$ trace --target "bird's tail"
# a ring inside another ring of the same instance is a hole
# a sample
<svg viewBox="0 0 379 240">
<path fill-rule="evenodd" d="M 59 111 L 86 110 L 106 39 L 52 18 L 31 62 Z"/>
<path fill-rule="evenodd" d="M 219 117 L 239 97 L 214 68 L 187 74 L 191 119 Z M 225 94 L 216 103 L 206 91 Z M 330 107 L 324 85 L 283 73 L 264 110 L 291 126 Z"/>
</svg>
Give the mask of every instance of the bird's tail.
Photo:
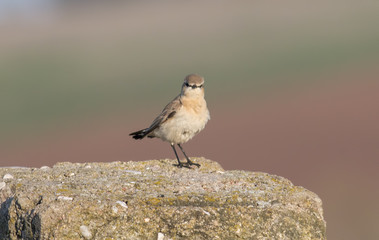
<svg viewBox="0 0 379 240">
<path fill-rule="evenodd" d="M 149 128 L 145 128 L 147 129 L 143 129 L 129 134 L 131 136 L 135 139 L 142 139 L 152 131 L 149 131 Z"/>
</svg>

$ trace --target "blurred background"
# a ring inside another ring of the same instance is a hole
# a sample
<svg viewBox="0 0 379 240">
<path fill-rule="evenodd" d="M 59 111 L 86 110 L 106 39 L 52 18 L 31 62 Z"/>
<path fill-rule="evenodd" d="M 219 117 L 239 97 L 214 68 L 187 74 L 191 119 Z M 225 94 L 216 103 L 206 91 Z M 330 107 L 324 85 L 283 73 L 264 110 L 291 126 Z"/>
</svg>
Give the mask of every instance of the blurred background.
<svg viewBox="0 0 379 240">
<path fill-rule="evenodd" d="M 379 2 L 346 0 L 321 1 L 159 1 L 1 0 L 0 5 L 0 166 L 25 166 L 32 167 L 51 166 L 60 161 L 81 162 L 134 161 L 175 157 L 168 144 L 154 139 L 135 141 L 127 134 L 148 126 L 165 105 L 179 93 L 183 79 L 188 73 L 197 73 L 205 76 L 206 96 L 211 114 L 211 119 L 204 131 L 183 147 L 190 156 L 202 156 L 218 162 L 226 169 L 238 169 L 266 172 L 282 176 L 318 194 L 323 201 L 328 239 L 379 239 L 379 173 L 379 26 Z"/>
</svg>

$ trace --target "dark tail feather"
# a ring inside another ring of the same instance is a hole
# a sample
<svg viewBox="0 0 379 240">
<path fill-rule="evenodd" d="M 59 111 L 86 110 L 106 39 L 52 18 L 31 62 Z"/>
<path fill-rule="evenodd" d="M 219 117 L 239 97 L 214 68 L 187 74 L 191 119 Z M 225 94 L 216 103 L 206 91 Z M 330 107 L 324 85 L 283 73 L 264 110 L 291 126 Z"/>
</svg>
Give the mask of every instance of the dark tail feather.
<svg viewBox="0 0 379 240">
<path fill-rule="evenodd" d="M 148 127 L 147 129 L 140 130 L 129 134 L 131 136 L 135 139 L 143 139 L 146 135 L 150 133 L 151 131 L 150 132 Z"/>
</svg>

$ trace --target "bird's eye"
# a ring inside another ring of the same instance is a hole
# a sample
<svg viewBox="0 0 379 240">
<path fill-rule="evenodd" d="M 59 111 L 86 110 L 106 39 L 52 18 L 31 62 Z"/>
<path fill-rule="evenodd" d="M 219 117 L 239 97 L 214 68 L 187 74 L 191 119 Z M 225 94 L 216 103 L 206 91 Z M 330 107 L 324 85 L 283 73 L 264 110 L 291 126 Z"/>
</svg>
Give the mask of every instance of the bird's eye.
<svg viewBox="0 0 379 240">
<path fill-rule="evenodd" d="M 204 85 L 198 85 L 200 86 L 195 85 L 191 85 L 187 83 L 185 83 L 185 86 L 193 89 L 200 88 L 204 87 L 202 86 Z"/>
</svg>

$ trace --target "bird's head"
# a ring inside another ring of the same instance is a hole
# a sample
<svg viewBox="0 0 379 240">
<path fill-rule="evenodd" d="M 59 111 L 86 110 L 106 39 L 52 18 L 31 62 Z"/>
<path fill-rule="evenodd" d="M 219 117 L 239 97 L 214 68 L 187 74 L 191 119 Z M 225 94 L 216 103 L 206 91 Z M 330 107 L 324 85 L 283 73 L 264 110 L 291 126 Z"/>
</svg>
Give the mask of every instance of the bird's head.
<svg viewBox="0 0 379 240">
<path fill-rule="evenodd" d="M 190 97 L 204 96 L 204 78 L 199 75 L 195 74 L 191 74 L 187 76 L 186 76 L 184 80 L 184 82 L 182 86 L 182 93 L 180 94 Z"/>
</svg>

